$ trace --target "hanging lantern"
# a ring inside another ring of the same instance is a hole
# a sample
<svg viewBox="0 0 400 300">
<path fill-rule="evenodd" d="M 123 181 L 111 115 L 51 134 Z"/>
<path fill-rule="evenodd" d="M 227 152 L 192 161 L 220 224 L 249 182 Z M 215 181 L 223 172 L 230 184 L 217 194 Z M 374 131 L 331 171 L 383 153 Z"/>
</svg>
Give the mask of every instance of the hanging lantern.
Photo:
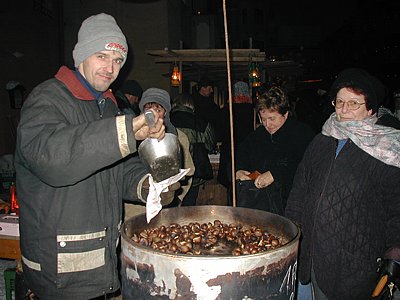
<svg viewBox="0 0 400 300">
<path fill-rule="evenodd" d="M 253 87 L 257 87 L 261 86 L 261 67 L 258 63 L 254 62 L 251 62 L 249 66 L 249 84 Z"/>
<path fill-rule="evenodd" d="M 11 204 L 11 212 L 16 214 L 19 215 L 19 205 L 17 197 L 16 186 L 13 182 L 10 188 L 11 198 L 10 200 Z"/>
<path fill-rule="evenodd" d="M 171 86 L 178 87 L 176 86 L 180 86 L 181 80 L 181 74 L 178 66 L 175 62 L 171 76 Z"/>
</svg>

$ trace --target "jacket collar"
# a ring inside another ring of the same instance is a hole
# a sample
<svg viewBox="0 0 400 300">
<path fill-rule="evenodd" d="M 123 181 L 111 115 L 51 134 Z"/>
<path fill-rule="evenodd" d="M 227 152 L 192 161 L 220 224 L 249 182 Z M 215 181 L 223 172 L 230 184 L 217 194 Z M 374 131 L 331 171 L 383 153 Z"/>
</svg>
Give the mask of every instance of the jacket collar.
<svg viewBox="0 0 400 300">
<path fill-rule="evenodd" d="M 194 110 L 191 108 L 186 106 L 180 105 L 179 106 L 175 106 L 173 109 L 172 107 L 171 114 L 177 112 L 187 112 L 193 114 L 194 114 Z"/>
<path fill-rule="evenodd" d="M 79 80 L 72 70 L 65 66 L 60 67 L 60 68 L 55 76 L 55 78 L 64 83 L 70 92 L 77 98 L 81 100 L 95 100 L 92 94 Z M 110 88 L 102 94 L 105 98 L 109 98 L 117 105 L 115 97 Z"/>
<path fill-rule="evenodd" d="M 290 127 L 291 127 L 294 121 L 293 118 L 292 118 L 289 116 L 282 126 L 274 133 L 272 134 L 269 133 L 265 127 L 261 125 L 263 128 L 266 134 L 268 134 L 271 138 L 275 139 L 279 139 L 281 136 L 285 136 L 288 131 L 290 131 Z"/>
</svg>

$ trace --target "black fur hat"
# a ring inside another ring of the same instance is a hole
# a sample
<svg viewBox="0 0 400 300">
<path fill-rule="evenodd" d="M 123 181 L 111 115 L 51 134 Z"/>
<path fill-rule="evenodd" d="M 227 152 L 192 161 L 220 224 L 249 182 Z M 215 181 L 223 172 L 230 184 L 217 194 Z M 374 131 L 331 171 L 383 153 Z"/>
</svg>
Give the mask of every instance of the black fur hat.
<svg viewBox="0 0 400 300">
<path fill-rule="evenodd" d="M 377 111 L 379 104 L 383 102 L 385 94 L 385 90 L 383 84 L 375 77 L 370 74 L 366 71 L 362 69 L 358 68 L 349 68 L 340 72 L 338 76 L 332 85 L 330 90 L 330 94 L 332 98 L 336 97 L 337 92 L 342 88 L 347 87 L 352 87 L 356 88 L 361 89 L 366 97 L 368 109 L 372 109 L 374 114 Z"/>
<path fill-rule="evenodd" d="M 201 78 L 198 83 L 198 85 L 197 85 L 199 89 L 202 87 L 212 86 L 214 85 L 212 81 L 208 78 L 204 77 L 205 78 Z"/>
<path fill-rule="evenodd" d="M 139 99 L 142 95 L 143 90 L 139 83 L 135 80 L 128 80 L 124 82 L 121 88 L 122 93 L 124 93 L 139 97 Z"/>
</svg>

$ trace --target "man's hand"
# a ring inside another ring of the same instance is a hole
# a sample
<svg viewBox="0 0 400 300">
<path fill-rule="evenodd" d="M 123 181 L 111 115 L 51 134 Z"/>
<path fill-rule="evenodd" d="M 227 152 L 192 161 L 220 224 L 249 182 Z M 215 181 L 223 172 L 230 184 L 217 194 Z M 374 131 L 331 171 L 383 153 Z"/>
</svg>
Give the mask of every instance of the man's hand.
<svg viewBox="0 0 400 300">
<path fill-rule="evenodd" d="M 158 115 L 153 109 L 149 109 L 153 112 L 154 118 L 154 122 L 155 122 L 154 126 L 150 126 L 148 125 L 153 125 L 146 122 L 145 114 L 141 114 L 133 119 L 132 125 L 136 140 L 143 140 L 149 137 L 153 138 L 157 138 L 159 140 L 163 139 L 165 135 L 165 127 L 163 123 L 163 119 L 158 117 Z"/>
<path fill-rule="evenodd" d="M 181 186 L 182 185 L 178 182 L 177 182 L 173 184 L 169 186 L 168 185 L 168 190 L 160 194 L 161 202 L 162 206 L 168 205 L 169 204 L 173 201 L 175 193 Z M 149 178 L 147 177 L 144 181 L 142 185 L 142 197 L 146 200 L 149 193 Z"/>
<path fill-rule="evenodd" d="M 173 201 L 175 194 L 175 193 L 181 186 L 182 185 L 178 182 L 177 182 L 173 184 L 169 186 L 168 185 L 168 190 L 160 194 L 161 200 L 161 205 L 164 206 L 169 204 Z"/>
</svg>

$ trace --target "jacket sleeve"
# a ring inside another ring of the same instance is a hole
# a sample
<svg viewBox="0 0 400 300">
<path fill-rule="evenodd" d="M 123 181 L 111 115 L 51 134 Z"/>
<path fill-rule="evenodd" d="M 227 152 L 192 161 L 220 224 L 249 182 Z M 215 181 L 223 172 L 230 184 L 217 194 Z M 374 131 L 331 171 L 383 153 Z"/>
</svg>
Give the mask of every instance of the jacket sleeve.
<svg viewBox="0 0 400 300">
<path fill-rule="evenodd" d="M 255 146 L 254 140 L 256 140 L 255 132 L 252 132 L 242 141 L 238 147 L 236 147 L 235 162 L 235 171 L 241 170 L 245 170 L 250 172 L 254 171 L 256 171 L 251 169 L 252 163 L 253 158 L 254 160 L 254 155 L 252 152 Z"/>
<path fill-rule="evenodd" d="M 115 163 L 132 152 L 136 151 L 136 145 L 132 125 L 132 116 L 119 116 L 100 119 L 95 109 L 97 104 L 92 101 L 85 101 L 74 99 L 70 100 L 62 88 L 54 84 L 47 88 L 37 87 L 28 98 L 21 111 L 21 119 L 18 126 L 17 141 L 17 153 L 21 163 L 45 183 L 52 186 L 62 186 L 71 185 L 86 178 L 92 174 Z M 112 102 L 107 105 L 114 105 Z"/>
<path fill-rule="evenodd" d="M 124 164 L 124 173 L 123 178 L 124 182 L 123 187 L 123 199 L 130 201 L 137 201 L 138 199 L 143 202 L 146 202 L 146 198 L 147 194 L 142 193 L 143 189 L 143 183 L 148 176 L 149 173 L 147 168 L 145 166 L 141 161 L 138 155 L 130 155 L 125 159 Z"/>
<path fill-rule="evenodd" d="M 210 151 L 214 149 L 216 145 L 216 138 L 215 131 L 210 123 L 207 123 L 207 126 L 204 132 L 204 140 L 205 146 L 208 151 Z"/>
<path fill-rule="evenodd" d="M 286 144 L 285 142 L 285 147 L 282 152 L 287 154 L 283 156 L 277 155 L 273 155 L 276 157 L 274 161 L 269 163 L 270 171 L 274 178 L 274 182 L 278 183 L 287 184 L 292 182 L 299 163 L 302 159 L 304 154 L 307 147 L 315 136 L 314 132 L 307 126 L 302 124 L 294 128 L 286 138 L 291 140 L 291 144 Z"/>
<path fill-rule="evenodd" d="M 382 194 L 384 194 L 382 197 L 383 204 L 386 216 L 386 226 L 387 230 L 386 239 L 387 250 L 384 256 L 384 258 L 400 261 L 400 192 L 400 169 L 393 166 L 389 166 L 389 172 L 384 176 L 382 176 L 381 186 L 382 188 Z"/>
<path fill-rule="evenodd" d="M 300 225 L 301 223 L 305 200 L 305 196 L 307 195 L 308 185 L 308 169 L 310 165 L 310 161 L 313 157 L 312 152 L 313 146 L 315 143 L 315 139 L 307 148 L 304 154 L 303 158 L 299 164 L 296 172 L 294 178 L 292 188 L 290 192 L 285 211 L 285 215 L 290 219 Z"/>
</svg>

